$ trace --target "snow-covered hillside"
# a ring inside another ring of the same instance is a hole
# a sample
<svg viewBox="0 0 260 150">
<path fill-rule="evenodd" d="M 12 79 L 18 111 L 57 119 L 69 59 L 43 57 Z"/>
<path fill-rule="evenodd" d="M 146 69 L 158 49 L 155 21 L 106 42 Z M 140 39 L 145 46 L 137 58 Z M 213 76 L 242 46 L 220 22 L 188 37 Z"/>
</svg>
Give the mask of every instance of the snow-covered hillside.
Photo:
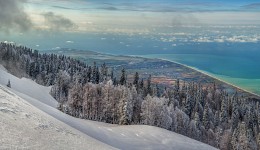
<svg viewBox="0 0 260 150">
<path fill-rule="evenodd" d="M 8 73 L 5 68 L 1 65 L 0 66 L 0 84 L 6 85 L 8 81 L 9 80 L 10 80 L 12 88 L 12 89 L 16 91 L 24 94 L 41 101 L 41 102 L 50 106 L 55 107 L 57 106 L 57 103 L 55 99 L 49 94 L 50 88 L 51 87 L 45 87 L 37 84 L 33 81 L 29 79 L 24 78 L 20 79 Z"/>
<path fill-rule="evenodd" d="M 49 95 L 50 88 L 41 86 L 28 79 L 19 79 L 8 73 L 6 71 L 3 67 L 0 67 L 0 84 L 2 84 L 0 91 L 0 130 L 1 130 L 0 145 L 18 147 L 28 147 L 32 149 L 78 149 L 82 147 L 82 149 L 108 149 L 112 148 L 125 149 L 172 149 L 176 150 L 181 149 L 190 150 L 194 149 L 201 150 L 206 150 L 215 149 L 215 148 L 179 134 L 155 127 L 142 125 L 121 126 L 86 120 L 84 120 L 72 117 L 61 112 L 56 109 L 57 102 Z M 12 88 L 7 90 L 5 86 L 10 78 Z M 31 141 L 35 139 L 35 143 Z M 26 129 L 21 130 L 22 127 Z"/>
<path fill-rule="evenodd" d="M 94 139 L 85 135 L 80 132 L 61 122 L 41 111 L 13 93 L 8 90 L 2 86 L 0 86 L 0 145 L 0 149 L 113 149 L 113 148 Z"/>
</svg>

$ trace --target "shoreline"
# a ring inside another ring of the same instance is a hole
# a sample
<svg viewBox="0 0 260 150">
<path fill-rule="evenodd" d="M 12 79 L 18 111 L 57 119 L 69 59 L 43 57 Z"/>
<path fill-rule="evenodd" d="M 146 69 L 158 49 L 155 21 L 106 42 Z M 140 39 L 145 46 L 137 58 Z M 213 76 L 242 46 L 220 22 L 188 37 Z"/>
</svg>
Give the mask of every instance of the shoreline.
<svg viewBox="0 0 260 150">
<path fill-rule="evenodd" d="M 162 60 L 178 64 L 179 65 L 181 65 L 188 68 L 201 73 L 212 78 L 214 78 L 214 79 L 224 83 L 228 85 L 238 89 L 242 91 L 246 92 L 259 98 L 260 98 L 260 95 L 255 93 L 242 88 L 238 86 L 223 80 L 224 79 L 221 79 L 206 72 L 202 70 L 198 69 L 194 67 L 189 66 L 185 64 L 180 63 L 175 61 L 162 58 L 152 58 L 155 59 Z M 145 58 L 150 58 L 148 57 L 142 57 Z"/>
<path fill-rule="evenodd" d="M 145 59 L 154 59 L 161 60 L 177 64 L 188 68 L 198 72 L 204 75 L 214 79 L 225 84 L 234 88 L 238 90 L 241 90 L 242 91 L 258 98 L 260 98 L 260 94 L 257 94 L 253 92 L 246 89 L 244 89 L 241 87 L 240 87 L 237 85 L 230 83 L 229 82 L 219 78 L 215 76 L 210 74 L 207 72 L 191 66 L 189 66 L 185 64 L 177 62 L 176 61 L 163 58 L 156 58 L 150 57 L 146 57 L 146 55 L 123 55 L 107 54 L 110 56 L 118 56 L 131 57 L 129 58 L 133 57 Z M 104 53 L 100 53 L 98 54 L 102 54 Z M 80 50 L 78 51 L 83 51 L 81 50 Z M 106 53 L 105 55 L 107 55 Z"/>
</svg>

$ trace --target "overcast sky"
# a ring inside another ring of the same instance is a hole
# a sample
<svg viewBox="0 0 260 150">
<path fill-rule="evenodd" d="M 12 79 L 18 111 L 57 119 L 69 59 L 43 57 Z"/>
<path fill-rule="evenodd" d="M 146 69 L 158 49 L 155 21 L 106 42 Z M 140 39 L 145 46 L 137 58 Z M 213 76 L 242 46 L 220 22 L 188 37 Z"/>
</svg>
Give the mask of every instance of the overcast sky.
<svg viewBox="0 0 260 150">
<path fill-rule="evenodd" d="M 107 45 L 101 48 L 95 46 L 108 44 L 112 49 L 122 49 L 126 48 L 133 49 L 130 41 L 127 45 L 124 42 L 115 40 L 116 36 L 112 35 L 139 35 L 146 39 L 148 34 L 152 40 L 165 42 L 165 39 L 170 38 L 166 41 L 171 41 L 172 45 L 177 46 L 176 42 L 183 43 L 196 42 L 256 42 L 260 41 L 259 27 L 260 25 L 260 3 L 255 0 L 231 0 L 227 2 L 226 0 L 219 0 L 215 1 L 211 0 L 0 0 L 0 41 L 7 41 L 29 46 L 36 49 L 47 49 L 61 47 L 67 47 L 85 49 L 85 48 L 94 49 L 107 49 Z M 115 44 L 111 46 L 111 42 L 104 40 L 109 38 L 103 37 L 103 34 L 111 34 L 111 40 L 119 44 L 119 46 Z M 213 26 L 223 25 L 226 30 L 222 32 L 221 28 L 215 29 L 209 29 L 203 26 Z M 95 37 L 89 34 L 102 34 L 96 37 L 96 41 L 91 41 L 90 37 Z M 174 34 L 182 35 L 183 37 L 176 38 Z M 152 45 L 157 50 L 158 45 Z M 179 30 L 179 27 L 184 27 L 184 29 Z M 193 27 L 187 30 L 186 27 Z M 159 36 L 156 39 L 153 35 Z M 93 43 L 93 47 L 88 47 Z M 241 26 L 236 29 L 237 25 Z M 120 45 L 126 46 L 121 48 Z M 100 44 L 100 40 L 104 43 Z M 142 47 L 138 44 L 137 47 Z"/>
<path fill-rule="evenodd" d="M 7 0 L 0 0 L 0 30 L 7 33 L 20 31 L 23 32 L 31 29 L 38 30 L 76 32 L 98 31 L 102 31 L 104 28 L 117 31 L 121 31 L 135 29 L 144 30 L 148 28 L 160 26 L 190 25 L 203 24 L 260 24 L 260 3 L 255 0 L 230 0 L 229 2 L 222 0 L 215 1 L 211 0 L 130 0 L 72 0 Z"/>
</svg>

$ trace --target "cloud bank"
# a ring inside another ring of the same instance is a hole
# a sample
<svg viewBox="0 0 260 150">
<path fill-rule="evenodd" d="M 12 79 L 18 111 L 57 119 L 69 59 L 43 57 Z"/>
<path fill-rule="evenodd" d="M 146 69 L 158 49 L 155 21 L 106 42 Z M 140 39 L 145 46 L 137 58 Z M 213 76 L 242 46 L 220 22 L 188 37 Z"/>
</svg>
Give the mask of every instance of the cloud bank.
<svg viewBox="0 0 260 150">
<path fill-rule="evenodd" d="M 63 16 L 54 14 L 53 12 L 46 12 L 48 13 L 43 13 L 42 15 L 44 18 L 46 26 L 51 30 L 57 31 L 66 30 L 72 30 L 77 28 L 77 25 L 73 23 L 70 19 L 66 18 Z"/>
<path fill-rule="evenodd" d="M 24 11 L 23 4 L 27 1 L 23 0 L 0 0 L 0 30 L 8 33 L 11 30 L 25 31 L 29 30 L 32 26 L 32 23 L 30 19 L 26 13 Z"/>
</svg>

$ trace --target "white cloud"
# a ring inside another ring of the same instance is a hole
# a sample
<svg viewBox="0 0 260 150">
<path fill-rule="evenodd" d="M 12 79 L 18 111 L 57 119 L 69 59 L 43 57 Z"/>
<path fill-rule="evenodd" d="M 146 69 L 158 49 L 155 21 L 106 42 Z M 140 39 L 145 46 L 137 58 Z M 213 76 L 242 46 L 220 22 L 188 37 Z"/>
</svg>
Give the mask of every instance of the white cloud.
<svg viewBox="0 0 260 150">
<path fill-rule="evenodd" d="M 220 38 L 218 39 L 214 39 L 214 42 L 222 43 L 226 41 L 225 40 Z"/>
<path fill-rule="evenodd" d="M 211 41 L 209 37 L 198 37 L 200 38 L 196 38 L 191 41 L 194 42 L 205 43 L 208 42 L 213 42 L 212 39 Z"/>
<path fill-rule="evenodd" d="M 43 13 L 42 15 L 44 19 L 45 23 L 44 21 L 45 25 L 49 28 L 49 30 L 59 31 L 64 30 L 64 31 L 73 30 L 77 29 L 78 27 L 73 21 L 68 18 L 65 17 L 61 15 L 58 15 L 53 12 L 46 12 L 48 13 Z"/>
<path fill-rule="evenodd" d="M 56 48 L 52 48 L 52 50 L 60 50 L 62 48 L 58 47 L 54 47 Z"/>
<path fill-rule="evenodd" d="M 227 38 L 226 41 L 229 42 L 237 42 L 242 43 L 247 42 L 243 39 L 236 38 L 234 37 L 229 37 L 231 38 Z"/>
<path fill-rule="evenodd" d="M 73 41 L 66 41 L 66 43 L 73 44 L 75 42 Z"/>
<path fill-rule="evenodd" d="M 184 36 L 185 35 L 189 35 L 189 34 L 182 32 L 178 33 L 174 33 L 174 35 L 179 35 L 180 37 L 180 35 Z"/>
<path fill-rule="evenodd" d="M 236 43 L 256 43 L 260 41 L 260 36 L 253 36 L 249 35 L 251 36 L 241 35 L 237 35 L 235 36 L 226 36 L 216 37 L 212 36 L 206 37 L 198 37 L 192 38 L 189 40 L 190 42 L 205 43 L 214 42 L 221 43 L 225 42 Z M 187 40 L 186 42 L 188 42 Z"/>
<path fill-rule="evenodd" d="M 2 43 L 11 44 L 15 44 L 15 42 L 11 41 L 5 41 Z"/>
<path fill-rule="evenodd" d="M 233 36 L 226 39 L 224 39 L 228 42 L 241 43 L 249 42 L 247 43 L 255 43 L 259 41 L 259 39 L 255 37 L 249 36 L 241 35 L 239 36 Z"/>
</svg>

